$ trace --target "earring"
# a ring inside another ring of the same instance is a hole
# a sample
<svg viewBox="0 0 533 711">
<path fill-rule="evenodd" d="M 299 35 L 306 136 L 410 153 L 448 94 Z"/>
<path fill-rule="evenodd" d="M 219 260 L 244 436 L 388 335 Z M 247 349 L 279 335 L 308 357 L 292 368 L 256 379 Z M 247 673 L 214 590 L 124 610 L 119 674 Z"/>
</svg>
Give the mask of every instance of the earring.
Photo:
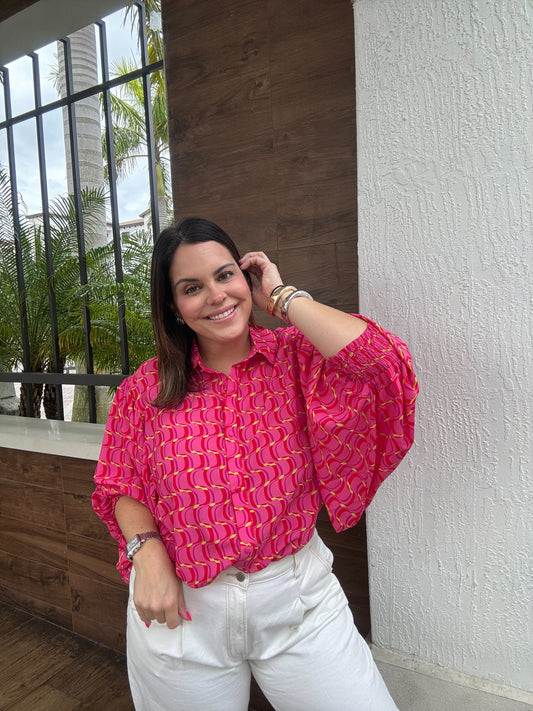
<svg viewBox="0 0 533 711">
<path fill-rule="evenodd" d="M 183 318 L 178 314 L 175 314 L 175 316 L 177 324 L 181 326 L 185 324 L 185 322 Z"/>
</svg>

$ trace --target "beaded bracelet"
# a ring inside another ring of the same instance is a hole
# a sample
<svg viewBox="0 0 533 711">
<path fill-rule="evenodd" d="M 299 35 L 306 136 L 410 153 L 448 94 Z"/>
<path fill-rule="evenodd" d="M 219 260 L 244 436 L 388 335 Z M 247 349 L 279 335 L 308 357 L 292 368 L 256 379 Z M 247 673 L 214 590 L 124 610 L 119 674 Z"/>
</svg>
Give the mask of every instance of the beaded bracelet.
<svg viewBox="0 0 533 711">
<path fill-rule="evenodd" d="M 309 299 L 313 301 L 313 297 L 307 291 L 301 290 L 295 290 L 287 296 L 283 302 L 281 309 L 281 316 L 284 321 L 289 325 L 291 325 L 288 315 L 288 308 L 291 301 L 295 298 L 304 297 Z"/>
</svg>

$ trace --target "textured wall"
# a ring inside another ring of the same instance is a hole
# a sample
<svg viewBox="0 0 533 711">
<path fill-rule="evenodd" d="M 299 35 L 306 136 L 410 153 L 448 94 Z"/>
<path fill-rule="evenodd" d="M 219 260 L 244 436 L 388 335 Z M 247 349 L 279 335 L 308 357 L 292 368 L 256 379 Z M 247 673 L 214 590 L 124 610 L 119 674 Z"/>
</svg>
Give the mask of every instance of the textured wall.
<svg viewBox="0 0 533 711">
<path fill-rule="evenodd" d="M 412 348 L 421 384 L 417 442 L 408 459 L 380 491 L 368 514 L 373 640 L 378 645 L 467 673 L 521 688 L 530 688 L 532 651 L 528 643 L 528 603 L 533 595 L 528 580 L 528 559 L 533 523 L 531 419 L 532 381 L 532 224 L 526 176 L 531 97 L 528 75 L 532 34 L 525 0 L 355 0 L 360 286 L 361 309 L 404 337 Z"/>
</svg>

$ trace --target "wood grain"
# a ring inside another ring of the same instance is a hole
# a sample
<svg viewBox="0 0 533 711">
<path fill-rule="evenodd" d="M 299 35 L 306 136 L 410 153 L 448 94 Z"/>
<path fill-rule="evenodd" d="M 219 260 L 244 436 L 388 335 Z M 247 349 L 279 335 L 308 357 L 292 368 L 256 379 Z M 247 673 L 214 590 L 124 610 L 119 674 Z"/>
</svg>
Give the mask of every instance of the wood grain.
<svg viewBox="0 0 533 711">
<path fill-rule="evenodd" d="M 133 711 L 127 676 L 125 659 L 123 655 L 8 606 L 0 602 L 0 711 L 71 711 L 93 711 L 98 708 L 110 711 Z"/>
</svg>

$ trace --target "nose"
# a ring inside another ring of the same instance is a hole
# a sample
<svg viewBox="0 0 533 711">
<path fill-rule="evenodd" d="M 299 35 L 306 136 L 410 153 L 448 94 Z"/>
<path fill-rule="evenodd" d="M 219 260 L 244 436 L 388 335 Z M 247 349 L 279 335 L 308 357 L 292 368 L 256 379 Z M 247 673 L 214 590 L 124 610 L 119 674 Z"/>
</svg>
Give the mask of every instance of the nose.
<svg viewBox="0 0 533 711">
<path fill-rule="evenodd" d="M 224 289 L 218 283 L 214 282 L 209 288 L 208 296 L 209 302 L 215 304 L 219 304 L 223 302 L 226 296 Z"/>
</svg>

